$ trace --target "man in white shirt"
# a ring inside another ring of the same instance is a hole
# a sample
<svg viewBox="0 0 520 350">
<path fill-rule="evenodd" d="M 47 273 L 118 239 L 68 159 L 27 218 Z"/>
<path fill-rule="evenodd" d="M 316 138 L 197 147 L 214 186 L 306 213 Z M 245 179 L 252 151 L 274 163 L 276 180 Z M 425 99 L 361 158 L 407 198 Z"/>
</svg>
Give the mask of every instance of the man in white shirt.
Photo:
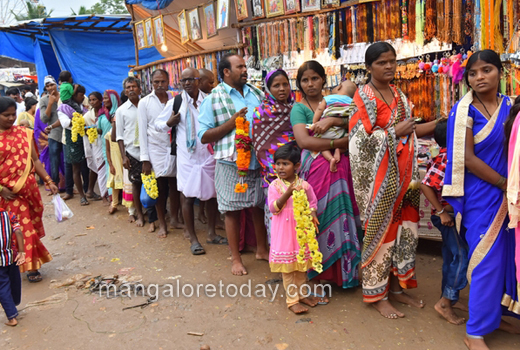
<svg viewBox="0 0 520 350">
<path fill-rule="evenodd" d="M 166 104 L 172 95 L 168 93 L 169 76 L 167 72 L 161 69 L 157 69 L 152 74 L 152 81 L 153 91 L 148 95 L 140 100 L 138 110 L 140 158 L 143 163 L 142 172 L 146 175 L 150 175 L 153 169 L 157 182 L 159 195 L 156 206 L 159 223 L 158 237 L 165 238 L 168 232 L 168 228 L 166 222 L 166 204 L 168 197 L 170 198 L 171 224 L 174 228 L 183 228 L 178 219 L 180 203 L 180 198 L 175 177 L 176 173 L 176 157 L 171 154 L 171 144 L 169 134 L 157 131 L 154 124 L 156 119 L 164 109 Z"/>
<path fill-rule="evenodd" d="M 141 177 L 142 167 L 142 163 L 140 160 L 140 153 L 139 140 L 137 136 L 136 129 L 138 122 L 138 111 L 139 97 L 141 93 L 140 81 L 133 77 L 127 77 L 123 83 L 123 87 L 128 99 L 125 103 L 118 108 L 116 112 L 116 139 L 119 145 L 124 167 L 129 170 L 129 179 L 132 183 L 132 191 L 135 210 L 137 217 L 136 226 L 140 227 L 144 226 L 144 216 L 141 207 L 140 194 L 142 183 Z M 150 224 L 149 231 L 152 232 L 156 229 L 154 223 L 157 219 L 157 214 L 154 207 L 148 209 L 148 221 Z"/>
<path fill-rule="evenodd" d="M 11 87 L 13 88 L 9 88 L 6 92 L 6 96 L 13 98 L 16 102 L 17 106 L 16 111 L 17 119 L 14 124 L 17 124 L 18 116 L 20 113 L 25 112 L 25 104 L 21 97 L 21 94 L 19 89 L 15 87 Z"/>
<path fill-rule="evenodd" d="M 155 129 L 165 134 L 176 124 L 177 164 L 177 186 L 182 195 L 182 212 L 186 229 L 185 233 L 190 240 L 192 255 L 203 255 L 205 252 L 196 235 L 194 220 L 194 203 L 197 197 L 202 203 L 207 202 L 208 218 L 207 236 L 206 244 L 227 244 L 227 239 L 216 234 L 215 227 L 218 213 L 214 181 L 215 173 L 215 161 L 207 145 L 202 144 L 197 138 L 197 134 L 199 127 L 198 118 L 199 112 L 198 108 L 207 95 L 199 90 L 199 72 L 193 68 L 187 68 L 181 74 L 181 83 L 184 91 L 169 102 L 155 121 Z M 175 101 L 180 99 L 182 102 L 177 114 L 172 113 Z"/>
</svg>

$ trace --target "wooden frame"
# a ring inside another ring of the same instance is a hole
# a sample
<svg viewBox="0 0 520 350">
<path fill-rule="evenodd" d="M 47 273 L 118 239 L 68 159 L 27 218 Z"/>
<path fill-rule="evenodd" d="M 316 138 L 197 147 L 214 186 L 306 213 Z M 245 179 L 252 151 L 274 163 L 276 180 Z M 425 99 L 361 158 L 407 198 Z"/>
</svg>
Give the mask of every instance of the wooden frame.
<svg viewBox="0 0 520 350">
<path fill-rule="evenodd" d="M 215 6 L 214 1 L 202 6 L 203 9 L 204 17 L 206 25 L 206 34 L 207 38 L 209 38 L 218 35 L 217 28 L 215 9 Z"/>
<path fill-rule="evenodd" d="M 251 0 L 251 2 L 252 20 L 254 20 L 261 19 L 266 17 L 265 8 L 265 6 L 263 0 Z"/>
<path fill-rule="evenodd" d="M 300 0 L 284 0 L 285 12 L 286 15 L 293 14 L 301 11 L 301 7 Z M 302 0 L 304 1 L 306 0 Z"/>
<path fill-rule="evenodd" d="M 185 10 L 183 10 L 177 15 L 179 30 L 180 34 L 181 44 L 184 44 L 190 40 L 189 35 L 189 31 L 187 19 Z"/>
<path fill-rule="evenodd" d="M 322 8 L 331 8 L 338 7 L 340 4 L 340 0 L 322 0 Z"/>
<path fill-rule="evenodd" d="M 230 6 L 229 0 L 217 0 L 216 18 L 217 20 L 217 30 L 223 29 L 229 27 L 229 4 Z"/>
<path fill-rule="evenodd" d="M 160 45 L 165 44 L 164 25 L 163 21 L 163 17 L 164 16 L 160 15 L 153 18 L 153 22 L 154 34 L 155 45 Z"/>
<path fill-rule="evenodd" d="M 245 0 L 234 0 L 235 4 L 236 13 L 237 21 L 241 21 L 248 18 L 249 16 L 247 4 L 247 1 Z"/>
<path fill-rule="evenodd" d="M 147 47 L 146 36 L 144 28 L 144 21 L 140 21 L 136 23 L 135 24 L 135 31 L 137 47 L 139 50 L 143 49 Z"/>
<path fill-rule="evenodd" d="M 285 11 L 284 4 L 284 0 L 265 0 L 265 5 L 266 17 L 269 17 L 268 18 L 277 16 L 284 15 Z M 314 0 L 317 1 L 321 1 L 319 0 Z"/>
<path fill-rule="evenodd" d="M 187 19 L 189 30 L 189 34 L 190 40 L 194 42 L 202 39 L 203 37 L 200 19 L 198 9 L 198 7 L 195 8 L 187 11 Z"/>
<path fill-rule="evenodd" d="M 323 0 L 302 0 L 301 9 L 302 7 L 302 12 L 317 11 L 321 9 L 321 1 Z"/>
<path fill-rule="evenodd" d="M 152 18 L 148 18 L 144 20 L 144 29 L 146 40 L 146 47 L 152 47 L 155 45 L 154 36 L 154 30 Z"/>
</svg>

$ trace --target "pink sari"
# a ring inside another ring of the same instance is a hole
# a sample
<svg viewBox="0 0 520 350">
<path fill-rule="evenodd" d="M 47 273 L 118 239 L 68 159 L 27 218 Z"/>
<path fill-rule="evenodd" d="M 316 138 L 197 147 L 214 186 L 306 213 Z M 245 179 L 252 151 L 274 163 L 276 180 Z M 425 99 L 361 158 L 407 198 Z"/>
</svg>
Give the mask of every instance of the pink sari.
<svg viewBox="0 0 520 350">
<path fill-rule="evenodd" d="M 507 198 L 510 220 L 509 227 L 510 229 L 515 228 L 515 256 L 517 280 L 520 281 L 520 227 L 519 223 L 520 213 L 520 134 L 520 112 L 516 117 L 514 124 L 511 131 L 508 153 L 508 177 Z"/>
</svg>

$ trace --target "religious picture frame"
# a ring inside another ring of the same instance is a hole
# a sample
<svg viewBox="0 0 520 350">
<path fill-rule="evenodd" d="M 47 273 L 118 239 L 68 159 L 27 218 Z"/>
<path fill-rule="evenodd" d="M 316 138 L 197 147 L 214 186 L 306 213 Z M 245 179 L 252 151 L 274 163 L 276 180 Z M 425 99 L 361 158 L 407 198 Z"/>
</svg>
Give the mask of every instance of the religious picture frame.
<svg viewBox="0 0 520 350">
<path fill-rule="evenodd" d="M 266 15 L 268 18 L 278 16 L 280 15 L 284 15 L 285 11 L 284 4 L 284 0 L 265 0 L 265 3 Z M 318 1 L 320 0 L 315 0 Z"/>
<path fill-rule="evenodd" d="M 217 19 L 217 30 L 223 29 L 229 27 L 229 0 L 217 0 L 217 13 L 216 11 Z"/>
<path fill-rule="evenodd" d="M 144 30 L 144 21 L 140 21 L 136 23 L 135 24 L 135 33 L 137 45 L 137 49 L 141 50 L 147 47 L 145 31 Z"/>
<path fill-rule="evenodd" d="M 287 15 L 297 13 L 301 11 L 301 9 L 300 0 L 284 0 L 285 10 L 285 14 Z"/>
<path fill-rule="evenodd" d="M 246 0 L 233 0 L 235 1 L 235 5 L 237 21 L 241 21 L 248 18 L 249 16 L 247 4 Z"/>
<path fill-rule="evenodd" d="M 165 44 L 164 25 L 163 21 L 163 17 L 164 16 L 160 15 L 154 18 L 153 17 L 153 21 L 154 35 L 155 45 L 160 45 Z"/>
<path fill-rule="evenodd" d="M 302 12 L 316 11 L 321 9 L 321 0 L 302 0 Z"/>
<path fill-rule="evenodd" d="M 179 30 L 180 34 L 181 44 L 184 44 L 190 40 L 189 35 L 188 24 L 185 10 L 183 10 L 177 15 Z"/>
<path fill-rule="evenodd" d="M 209 38 L 217 35 L 217 28 L 215 12 L 215 6 L 214 2 L 210 2 L 205 5 L 203 5 L 203 9 L 204 17 L 206 25 L 206 32 L 207 38 Z"/>
<path fill-rule="evenodd" d="M 322 0 L 322 8 L 331 8 L 338 7 L 340 4 L 340 0 Z"/>
<path fill-rule="evenodd" d="M 265 10 L 265 8 L 263 0 L 251 0 L 251 4 L 252 18 L 254 20 L 261 19 L 266 17 Z"/>
<path fill-rule="evenodd" d="M 148 18 L 144 20 L 144 25 L 146 40 L 147 47 L 152 47 L 155 45 L 154 38 L 154 30 L 152 18 Z"/>
<path fill-rule="evenodd" d="M 192 42 L 193 41 L 197 41 L 203 38 L 202 29 L 199 16 L 198 7 L 195 8 L 187 11 L 187 18 L 189 30 L 189 36 Z"/>
</svg>

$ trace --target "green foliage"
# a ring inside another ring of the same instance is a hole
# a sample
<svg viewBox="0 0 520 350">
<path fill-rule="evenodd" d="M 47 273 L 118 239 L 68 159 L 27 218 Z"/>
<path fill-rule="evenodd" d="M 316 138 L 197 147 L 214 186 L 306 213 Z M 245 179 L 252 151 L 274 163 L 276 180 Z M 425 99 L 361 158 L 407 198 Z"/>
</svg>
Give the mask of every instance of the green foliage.
<svg viewBox="0 0 520 350">
<path fill-rule="evenodd" d="M 47 13 L 46 7 L 40 4 L 33 4 L 29 1 L 27 1 L 26 4 L 26 13 L 24 14 L 17 14 L 12 11 L 11 12 L 14 16 L 17 21 L 23 21 L 27 20 L 45 18 L 50 17 L 53 11 L 53 10 L 48 11 Z"/>
<path fill-rule="evenodd" d="M 90 12 L 97 15 L 112 14 L 128 14 L 127 8 L 125 7 L 124 0 L 101 0 L 95 4 L 91 7 Z"/>
<path fill-rule="evenodd" d="M 75 11 L 71 8 L 71 14 L 72 16 L 85 15 L 92 14 L 92 11 L 87 9 L 85 6 L 81 6 L 77 12 Z"/>
</svg>

